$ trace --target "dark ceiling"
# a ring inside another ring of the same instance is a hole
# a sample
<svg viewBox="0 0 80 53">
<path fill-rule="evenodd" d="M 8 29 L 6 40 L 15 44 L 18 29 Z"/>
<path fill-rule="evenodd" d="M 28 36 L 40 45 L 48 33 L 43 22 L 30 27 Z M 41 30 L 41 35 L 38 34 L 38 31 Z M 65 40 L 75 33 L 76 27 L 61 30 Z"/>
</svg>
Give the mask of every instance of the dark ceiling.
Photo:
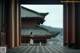
<svg viewBox="0 0 80 53">
<path fill-rule="evenodd" d="M 60 4 L 60 0 L 20 0 L 20 4 Z"/>
</svg>

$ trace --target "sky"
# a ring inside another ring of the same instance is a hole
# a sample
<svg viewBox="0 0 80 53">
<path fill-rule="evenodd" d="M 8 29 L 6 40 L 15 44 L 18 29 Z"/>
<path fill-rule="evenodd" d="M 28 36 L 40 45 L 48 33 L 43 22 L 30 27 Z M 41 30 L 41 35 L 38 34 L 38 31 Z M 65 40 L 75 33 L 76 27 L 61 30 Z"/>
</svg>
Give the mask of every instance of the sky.
<svg viewBox="0 0 80 53">
<path fill-rule="evenodd" d="M 42 24 L 45 25 L 59 28 L 63 28 L 63 5 L 20 5 L 23 6 L 36 11 L 39 12 L 44 13 L 48 12 L 49 13 L 45 18 L 45 22 Z"/>
</svg>

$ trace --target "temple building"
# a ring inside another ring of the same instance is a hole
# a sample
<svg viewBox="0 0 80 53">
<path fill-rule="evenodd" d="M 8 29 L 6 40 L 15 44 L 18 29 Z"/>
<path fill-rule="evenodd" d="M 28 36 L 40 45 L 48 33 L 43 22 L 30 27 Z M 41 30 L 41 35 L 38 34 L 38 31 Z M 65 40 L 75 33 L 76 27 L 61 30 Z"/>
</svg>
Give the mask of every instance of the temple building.
<svg viewBox="0 0 80 53">
<path fill-rule="evenodd" d="M 29 9 L 25 7 L 22 7 L 21 5 L 21 42 L 24 43 L 30 43 L 30 39 L 33 39 L 33 43 L 41 43 L 39 42 L 43 43 L 47 43 L 47 39 L 51 39 L 49 38 L 54 37 L 60 33 L 59 31 L 51 31 L 47 29 L 46 28 L 41 26 L 40 24 L 43 24 L 45 20 L 44 20 L 46 15 L 50 14 L 48 13 L 40 13 L 33 10 Z M 53 28 L 53 30 L 54 30 L 54 29 Z"/>
</svg>

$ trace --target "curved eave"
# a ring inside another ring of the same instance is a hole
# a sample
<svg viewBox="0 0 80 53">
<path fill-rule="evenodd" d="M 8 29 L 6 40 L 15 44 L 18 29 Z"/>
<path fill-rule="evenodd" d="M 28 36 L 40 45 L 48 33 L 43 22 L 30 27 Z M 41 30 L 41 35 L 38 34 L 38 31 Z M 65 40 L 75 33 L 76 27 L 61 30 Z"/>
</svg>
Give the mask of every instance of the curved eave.
<svg viewBox="0 0 80 53">
<path fill-rule="evenodd" d="M 21 19 L 44 19 L 44 17 L 21 17 Z"/>
<path fill-rule="evenodd" d="M 45 17 L 45 16 L 49 14 L 50 13 L 40 13 L 41 15 Z"/>
</svg>

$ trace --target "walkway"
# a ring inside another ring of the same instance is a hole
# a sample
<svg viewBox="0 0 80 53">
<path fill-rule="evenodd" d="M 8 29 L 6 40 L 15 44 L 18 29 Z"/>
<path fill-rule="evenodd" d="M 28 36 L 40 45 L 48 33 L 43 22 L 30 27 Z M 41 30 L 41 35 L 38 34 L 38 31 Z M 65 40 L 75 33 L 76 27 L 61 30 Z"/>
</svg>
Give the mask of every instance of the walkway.
<svg viewBox="0 0 80 53">
<path fill-rule="evenodd" d="M 7 52 L 8 53 L 80 53 L 80 49 L 70 49 L 66 47 L 56 45 L 52 45 L 50 46 L 20 46 L 12 49 L 8 49 Z"/>
</svg>

